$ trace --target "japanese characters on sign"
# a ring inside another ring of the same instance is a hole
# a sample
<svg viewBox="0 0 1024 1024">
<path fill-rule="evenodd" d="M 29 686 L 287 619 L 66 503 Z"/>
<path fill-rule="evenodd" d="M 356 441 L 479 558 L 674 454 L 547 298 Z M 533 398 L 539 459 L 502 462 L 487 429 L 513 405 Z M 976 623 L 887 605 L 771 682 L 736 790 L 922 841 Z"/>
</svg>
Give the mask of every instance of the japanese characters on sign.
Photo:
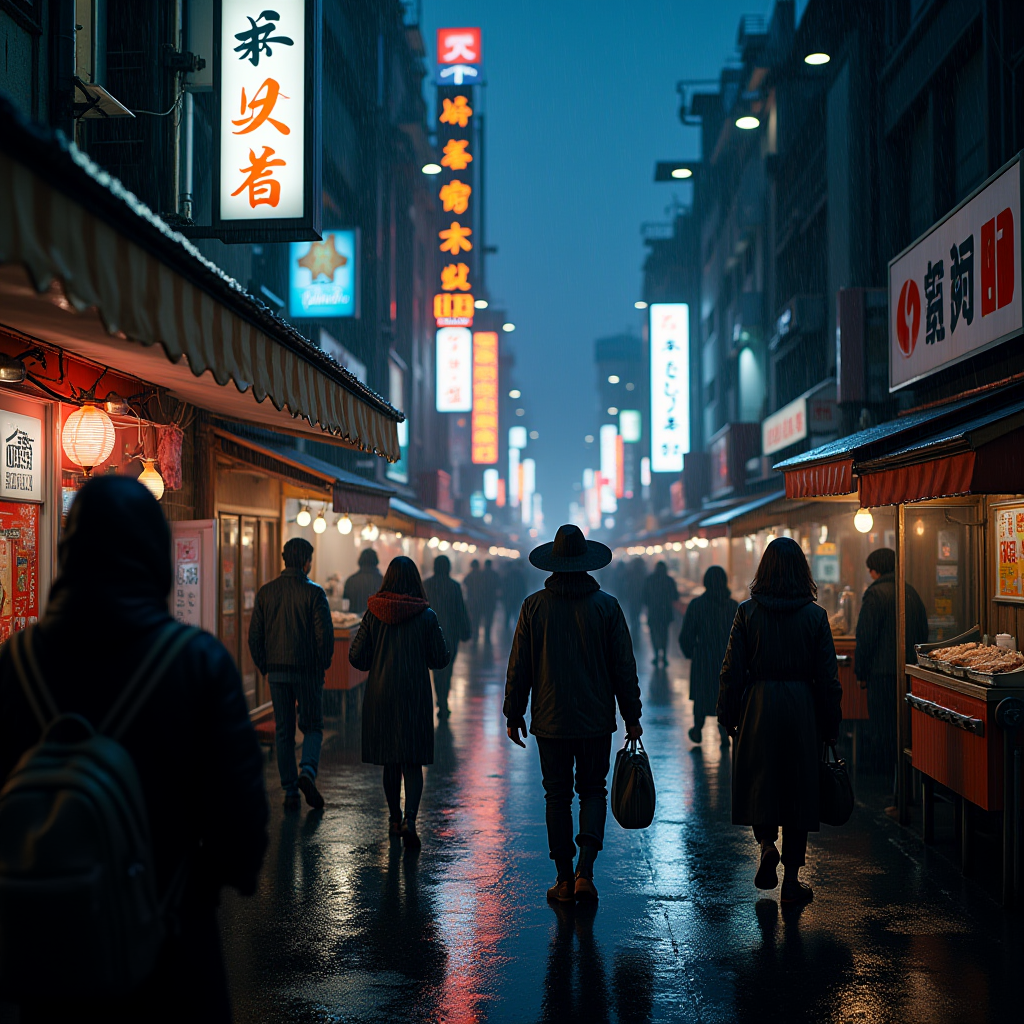
<svg viewBox="0 0 1024 1024">
<path fill-rule="evenodd" d="M 473 407 L 473 342 L 471 330 L 464 327 L 444 327 L 437 330 L 435 343 L 436 365 L 436 411 L 441 412 L 469 412 Z"/>
<path fill-rule="evenodd" d="M 651 472 L 682 472 L 684 456 L 690 449 L 689 376 L 689 309 L 686 303 L 654 303 L 650 307 L 651 419 Z"/>
<path fill-rule="evenodd" d="M 437 55 L 436 84 L 443 86 L 471 86 L 482 81 L 482 51 L 481 28 L 476 28 L 443 28 L 437 30 Z"/>
<path fill-rule="evenodd" d="M 889 264 L 890 353 L 890 391 L 894 391 L 1019 334 L 1024 326 L 1022 315 L 1020 241 L 1020 163 L 1015 159 L 1005 170 Z"/>
<path fill-rule="evenodd" d="M 219 221 L 232 222 L 303 219 L 310 215 L 306 207 L 307 188 L 306 143 L 306 6 L 315 0 L 275 0 L 271 6 L 248 0 L 220 0 L 219 70 Z"/>
<path fill-rule="evenodd" d="M 6 641 L 13 633 L 37 622 L 39 611 L 38 568 L 39 536 L 39 505 L 0 501 L 0 643 Z"/>
<path fill-rule="evenodd" d="M 40 419 L 4 410 L 0 410 L 0 488 L 0 497 L 16 501 L 41 502 L 43 498 L 42 487 L 43 472 L 42 457 L 42 423 Z"/>
<path fill-rule="evenodd" d="M 356 230 L 325 230 L 322 241 L 290 243 L 289 315 L 293 318 L 321 318 L 350 317 L 358 315 L 358 255 Z"/>
<path fill-rule="evenodd" d="M 1012 505 L 997 506 L 995 510 L 996 528 L 996 600 L 1024 602 L 1024 504 L 1017 503 Z"/>
<path fill-rule="evenodd" d="M 473 398 L 471 432 L 471 459 L 474 464 L 492 465 L 498 463 L 499 449 L 498 426 L 498 377 L 499 371 L 498 334 L 494 332 L 475 332 L 473 339 Z"/>
<path fill-rule="evenodd" d="M 807 399 L 801 396 L 768 417 L 762 423 L 762 454 L 767 455 L 775 453 L 808 436 L 808 420 Z"/>
</svg>

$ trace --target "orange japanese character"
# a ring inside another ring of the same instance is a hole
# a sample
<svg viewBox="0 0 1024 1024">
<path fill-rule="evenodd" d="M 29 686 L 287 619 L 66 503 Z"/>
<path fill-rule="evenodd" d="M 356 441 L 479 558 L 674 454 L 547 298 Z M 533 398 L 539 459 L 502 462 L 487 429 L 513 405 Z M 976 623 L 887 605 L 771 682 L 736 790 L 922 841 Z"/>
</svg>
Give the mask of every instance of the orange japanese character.
<svg viewBox="0 0 1024 1024">
<path fill-rule="evenodd" d="M 275 153 L 274 149 L 264 146 L 262 153 L 258 158 L 252 149 L 249 150 L 250 166 L 239 169 L 241 173 L 246 174 L 246 178 L 231 196 L 238 196 L 245 188 L 249 190 L 249 203 L 252 208 L 262 204 L 277 206 L 280 199 L 280 182 L 273 178 L 272 166 L 286 166 L 286 161 L 280 158 L 275 160 L 270 159 Z"/>
<path fill-rule="evenodd" d="M 457 140 L 451 139 L 446 144 L 443 151 L 444 155 L 441 161 L 442 166 L 447 167 L 452 170 L 459 171 L 466 169 L 473 158 L 471 154 L 466 151 L 468 140 Z"/>
<path fill-rule="evenodd" d="M 441 271 L 441 286 L 444 291 L 468 291 L 472 288 L 468 278 L 470 268 L 464 263 L 446 265 Z"/>
<path fill-rule="evenodd" d="M 455 212 L 459 214 L 465 213 L 468 208 L 469 199 L 473 189 L 468 185 L 456 179 L 444 185 L 438 194 L 443 204 L 444 212 Z"/>
<path fill-rule="evenodd" d="M 467 97 L 458 94 L 453 101 L 447 98 L 443 99 L 443 110 L 439 118 L 440 122 L 463 128 L 467 127 L 469 119 L 474 111 L 469 107 Z"/>
<path fill-rule="evenodd" d="M 247 104 L 245 88 L 242 88 L 241 99 L 240 120 L 232 120 L 233 125 L 244 126 L 232 134 L 244 134 L 253 131 L 267 120 L 283 134 L 290 134 L 290 127 L 270 116 L 279 97 L 287 100 L 289 98 L 280 93 L 280 85 L 275 79 L 267 78 Z M 250 111 L 247 117 L 246 110 Z"/>
<path fill-rule="evenodd" d="M 453 255 L 457 255 L 462 251 L 471 251 L 472 245 L 467 238 L 472 234 L 471 229 L 463 227 L 456 221 L 452 221 L 450 228 L 439 232 L 439 236 L 443 241 L 439 248 L 444 252 L 449 252 Z"/>
</svg>

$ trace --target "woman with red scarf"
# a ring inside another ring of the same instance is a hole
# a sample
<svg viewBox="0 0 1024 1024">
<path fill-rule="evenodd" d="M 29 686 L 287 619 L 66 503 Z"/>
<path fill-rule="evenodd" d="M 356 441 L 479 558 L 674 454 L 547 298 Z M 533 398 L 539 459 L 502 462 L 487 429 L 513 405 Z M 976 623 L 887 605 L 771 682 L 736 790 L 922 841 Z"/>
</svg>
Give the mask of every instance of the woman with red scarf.
<svg viewBox="0 0 1024 1024">
<path fill-rule="evenodd" d="M 354 668 L 368 672 L 362 715 L 362 761 L 383 766 L 383 783 L 390 814 L 389 835 L 402 839 L 408 848 L 418 849 L 421 843 L 414 826 L 423 787 L 423 764 L 433 764 L 433 700 L 429 670 L 445 669 L 451 657 L 435 613 L 430 608 L 414 561 L 401 555 L 391 561 L 379 592 L 369 598 L 367 611 L 351 645 L 349 659 Z M 403 818 L 400 793 L 403 777 L 405 786 L 405 812 Z"/>
</svg>

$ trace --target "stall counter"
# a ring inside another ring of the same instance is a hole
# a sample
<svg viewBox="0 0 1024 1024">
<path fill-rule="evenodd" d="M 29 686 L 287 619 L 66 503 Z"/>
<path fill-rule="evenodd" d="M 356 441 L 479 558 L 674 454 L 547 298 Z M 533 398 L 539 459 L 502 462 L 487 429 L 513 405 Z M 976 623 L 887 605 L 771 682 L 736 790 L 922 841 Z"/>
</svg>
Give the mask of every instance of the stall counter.
<svg viewBox="0 0 1024 1024">
<path fill-rule="evenodd" d="M 353 668 L 349 662 L 349 653 L 351 642 L 359 628 L 359 623 L 350 626 L 334 628 L 334 653 L 332 663 L 326 674 L 325 690 L 345 691 L 354 689 L 367 679 L 368 673 Z"/>
<path fill-rule="evenodd" d="M 851 635 L 833 636 L 839 669 L 839 680 L 842 687 L 842 712 L 843 722 L 868 720 L 867 690 L 861 688 L 854 671 L 854 658 L 857 639 Z"/>
</svg>

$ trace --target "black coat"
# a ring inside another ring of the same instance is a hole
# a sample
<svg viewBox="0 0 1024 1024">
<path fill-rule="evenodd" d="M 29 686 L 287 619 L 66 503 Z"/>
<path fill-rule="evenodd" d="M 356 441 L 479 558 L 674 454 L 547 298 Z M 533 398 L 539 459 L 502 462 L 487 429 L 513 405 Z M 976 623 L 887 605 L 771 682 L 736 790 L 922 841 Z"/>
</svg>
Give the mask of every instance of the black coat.
<svg viewBox="0 0 1024 1024">
<path fill-rule="evenodd" d="M 279 577 L 261 587 L 257 594 L 248 635 L 249 650 L 256 666 L 262 674 L 293 675 L 322 678 L 332 661 L 334 649 L 334 634 L 329 605 L 324 590 L 298 569 L 285 569 Z"/>
<path fill-rule="evenodd" d="M 421 601 L 418 606 L 393 610 L 391 599 L 401 595 L 377 594 L 370 601 L 370 606 L 350 647 L 349 661 L 354 667 L 368 673 L 362 712 L 362 761 L 375 764 L 433 764 L 434 708 L 429 670 L 447 667 L 450 657 L 436 613 Z M 385 615 L 393 621 L 381 621 Z"/>
<path fill-rule="evenodd" d="M 897 676 L 896 649 L 897 638 L 895 573 L 881 574 L 865 591 L 856 631 L 855 669 L 857 678 L 867 682 L 874 680 L 892 680 Z M 919 595 L 913 587 L 906 583 L 905 597 L 906 609 L 905 655 L 907 664 L 916 664 L 915 644 L 927 643 L 929 632 L 926 611 Z"/>
<path fill-rule="evenodd" d="M 457 656 L 458 643 L 471 639 L 471 626 L 460 584 L 448 575 L 436 573 L 422 582 L 430 605 L 436 614 L 452 660 Z"/>
<path fill-rule="evenodd" d="M 737 732 L 734 750 L 732 785 L 732 822 L 744 825 L 775 825 L 810 831 L 819 829 L 818 764 L 822 742 L 839 734 L 842 695 L 833 640 L 826 610 L 806 599 L 756 597 L 741 604 L 735 618 L 722 671 L 718 710 L 719 722 Z"/>
<path fill-rule="evenodd" d="M 507 720 L 524 717 L 532 695 L 530 731 L 539 737 L 578 738 L 608 735 L 616 731 L 616 701 L 626 724 L 639 722 L 642 710 L 636 666 L 628 628 L 617 600 L 600 590 L 596 580 L 584 573 L 554 574 L 547 580 L 544 590 L 530 595 L 522 605 L 509 660 L 503 712 Z"/>
<path fill-rule="evenodd" d="M 680 647 L 684 656 L 691 659 L 690 674 L 690 698 L 693 702 L 694 718 L 701 719 L 715 715 L 722 666 L 738 604 L 723 587 L 723 592 L 706 593 L 694 599 L 688 606 L 679 639 Z"/>
<path fill-rule="evenodd" d="M 237 667 L 222 643 L 204 632 L 186 645 L 121 739 L 138 771 L 148 816 L 158 887 L 163 892 L 187 857 L 193 858 L 181 910 L 181 934 L 166 941 L 153 976 L 127 999 L 50 1007 L 43 1003 L 25 1011 L 25 1020 L 129 1022 L 231 1022 L 216 915 L 220 887 L 230 885 L 247 895 L 254 891 L 267 840 L 268 809 L 263 777 L 263 759 L 249 716 Z M 86 485 L 74 502 L 60 550 L 60 574 L 52 588 L 46 612 L 31 636 L 41 671 L 61 712 L 78 712 L 97 725 L 161 630 L 168 624 L 167 599 L 171 586 L 170 533 L 158 506 L 139 484 L 125 477 L 104 476 Z M 6 646 L 0 650 L 0 785 L 27 749 L 40 741 L 40 728 L 28 706 Z"/>
<path fill-rule="evenodd" d="M 678 588 L 674 580 L 666 573 L 653 572 L 643 583 L 643 603 L 647 610 L 648 622 L 668 624 L 672 621 L 674 613 L 674 604 L 679 596 Z"/>
<path fill-rule="evenodd" d="M 378 592 L 383 581 L 382 575 L 375 566 L 361 568 L 346 579 L 343 592 L 343 598 L 349 601 L 349 612 L 362 615 L 367 609 L 369 597 Z"/>
</svg>

